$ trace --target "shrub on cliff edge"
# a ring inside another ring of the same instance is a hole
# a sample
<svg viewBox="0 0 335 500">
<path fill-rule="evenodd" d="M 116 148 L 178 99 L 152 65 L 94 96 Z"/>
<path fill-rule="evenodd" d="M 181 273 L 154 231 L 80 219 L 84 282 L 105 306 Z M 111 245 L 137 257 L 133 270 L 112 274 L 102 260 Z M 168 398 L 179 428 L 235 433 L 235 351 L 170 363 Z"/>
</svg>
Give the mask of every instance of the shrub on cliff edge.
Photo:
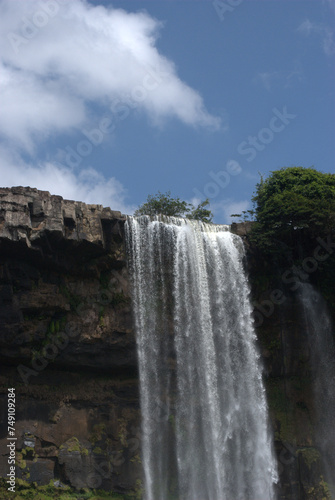
<svg viewBox="0 0 335 500">
<path fill-rule="evenodd" d="M 159 192 L 155 195 L 149 195 L 146 202 L 141 205 L 134 213 L 135 216 L 146 215 L 152 216 L 157 215 L 162 215 L 180 217 L 185 217 L 191 219 L 199 220 L 206 223 L 212 222 L 213 216 L 212 212 L 206 207 L 210 204 L 208 199 L 201 203 L 196 207 L 193 205 L 182 200 L 178 197 L 174 198 L 171 197 L 171 193 L 169 191 L 164 194 Z"/>
<path fill-rule="evenodd" d="M 256 187 L 256 191 L 253 200 L 255 207 L 256 221 L 253 227 L 251 238 L 261 249 L 273 251 L 286 247 L 291 247 L 299 241 L 321 237 L 333 233 L 335 228 L 335 174 L 318 172 L 315 168 L 289 167 L 274 171 L 265 181 L 262 177 Z"/>
</svg>

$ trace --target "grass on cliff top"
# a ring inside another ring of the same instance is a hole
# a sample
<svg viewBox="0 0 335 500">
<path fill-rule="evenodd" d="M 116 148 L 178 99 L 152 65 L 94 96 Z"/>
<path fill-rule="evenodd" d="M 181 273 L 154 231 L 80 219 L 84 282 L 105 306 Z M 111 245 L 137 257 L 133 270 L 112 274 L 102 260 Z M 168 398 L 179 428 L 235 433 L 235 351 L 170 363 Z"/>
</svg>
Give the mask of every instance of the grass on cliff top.
<svg viewBox="0 0 335 500">
<path fill-rule="evenodd" d="M 0 498 L 4 500 L 54 500 L 52 499 L 65 500 L 133 500 L 134 497 L 130 496 L 123 496 L 116 493 L 99 490 L 82 489 L 77 491 L 67 486 L 63 487 L 56 487 L 51 484 L 43 486 L 39 486 L 35 483 L 30 483 L 16 478 L 16 483 L 15 494 L 8 490 L 8 484 L 6 483 L 4 478 L 0 478 Z"/>
</svg>

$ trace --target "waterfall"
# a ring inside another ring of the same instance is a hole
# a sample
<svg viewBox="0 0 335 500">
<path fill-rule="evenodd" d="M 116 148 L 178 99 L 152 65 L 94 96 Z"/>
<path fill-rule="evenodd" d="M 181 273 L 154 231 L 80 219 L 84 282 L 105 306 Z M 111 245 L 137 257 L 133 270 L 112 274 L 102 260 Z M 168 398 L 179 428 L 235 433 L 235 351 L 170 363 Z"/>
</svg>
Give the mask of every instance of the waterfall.
<svg viewBox="0 0 335 500">
<path fill-rule="evenodd" d="M 325 303 L 320 293 L 313 288 L 309 283 L 301 283 L 300 292 L 300 300 L 302 304 L 305 322 L 305 326 L 308 338 L 311 356 L 312 369 L 314 382 L 314 396 L 316 407 L 317 422 L 316 429 L 316 441 L 321 453 L 325 474 L 325 478 L 331 489 L 333 498 L 335 498 L 335 431 L 334 427 L 335 409 L 335 348 L 331 320 Z"/>
<path fill-rule="evenodd" d="M 276 464 L 269 435 L 266 399 L 252 321 L 247 280 L 243 268 L 243 244 L 241 239 L 228 231 L 228 226 L 209 225 L 175 218 L 155 219 L 144 216 L 137 218 L 129 217 L 125 226 L 129 268 L 133 291 L 133 307 L 138 349 L 142 426 L 142 461 L 144 472 L 145 500 L 270 500 L 275 498 L 274 484 L 277 480 Z"/>
</svg>

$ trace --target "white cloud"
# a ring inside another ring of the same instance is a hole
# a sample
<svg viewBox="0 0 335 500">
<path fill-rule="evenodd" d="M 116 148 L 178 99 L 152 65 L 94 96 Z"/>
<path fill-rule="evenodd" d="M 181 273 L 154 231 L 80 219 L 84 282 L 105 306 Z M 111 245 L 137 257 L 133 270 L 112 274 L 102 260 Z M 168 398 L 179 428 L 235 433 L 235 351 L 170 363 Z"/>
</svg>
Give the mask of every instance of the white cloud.
<svg viewBox="0 0 335 500">
<path fill-rule="evenodd" d="M 1 0 L 0 5 L 0 29 L 3 39 L 0 49 L 1 95 L 2 109 L 0 121 L 0 133 L 9 140 L 32 152 L 36 142 L 51 134 L 66 132 L 72 128 L 84 125 L 91 116 L 93 105 L 116 109 L 116 100 L 135 104 L 149 115 L 155 123 L 171 117 L 177 118 L 188 125 L 218 128 L 221 121 L 207 112 L 200 94 L 179 79 L 173 63 L 158 52 L 155 45 L 162 24 L 144 12 L 128 13 L 124 10 L 89 4 L 84 0 L 28 0 Z"/>
<path fill-rule="evenodd" d="M 28 72 L 8 67 L 0 63 L 1 106 L 0 135 L 16 145 L 22 147 L 30 153 L 34 152 L 34 144 L 45 140 L 51 132 L 56 133 L 65 129 L 77 126 L 84 120 L 85 114 L 83 103 L 80 99 L 63 94 L 59 88 L 50 89 L 50 83 L 44 84 L 39 78 Z"/>
<path fill-rule="evenodd" d="M 335 55 L 335 45 L 334 34 L 333 30 L 324 24 L 311 22 L 309 19 L 305 19 L 299 26 L 296 31 L 305 36 L 309 36 L 313 34 L 317 35 L 320 39 L 324 53 L 328 56 Z M 333 2 L 328 2 L 330 6 L 333 6 Z"/>
<path fill-rule="evenodd" d="M 250 201 L 248 200 L 235 201 L 231 199 L 227 199 L 216 202 L 211 203 L 210 207 L 214 214 L 217 223 L 222 224 L 230 224 L 239 220 L 230 216 L 233 214 L 241 214 L 243 210 L 248 210 L 250 206 Z"/>
<path fill-rule="evenodd" d="M 37 165 L 26 163 L 20 158 L 18 154 L 11 154 L 5 149 L 0 148 L 0 155 L 2 159 L 0 183 L 4 187 L 9 187 L 17 185 L 35 187 L 38 189 L 49 191 L 53 194 L 61 195 L 63 198 L 78 201 L 82 201 L 91 204 L 100 204 L 111 207 L 114 210 L 119 210 L 123 213 L 132 214 L 136 207 L 126 203 L 127 193 L 125 189 L 119 181 L 112 177 L 107 179 L 93 168 L 87 168 L 78 173 L 63 165 L 50 162 L 42 162 Z"/>
<path fill-rule="evenodd" d="M 313 30 L 313 27 L 315 30 L 315 26 L 308 18 L 301 23 L 297 29 L 298 32 L 305 35 L 310 35 Z"/>
<path fill-rule="evenodd" d="M 193 197 L 189 200 L 185 200 L 188 202 L 186 203 L 189 203 L 196 207 L 201 203 L 204 201 L 198 197 Z"/>
<path fill-rule="evenodd" d="M 79 171 L 78 165 L 73 169 L 69 163 L 65 166 L 55 162 L 63 155 L 55 153 L 52 161 L 38 159 L 38 152 L 49 138 L 54 141 L 79 131 L 91 130 L 105 117 L 115 122 L 128 116 L 133 109 L 146 113 L 154 126 L 172 118 L 178 119 L 187 125 L 218 129 L 220 125 L 220 118 L 213 116 L 206 110 L 201 95 L 178 77 L 174 63 L 159 53 L 155 45 L 163 24 L 145 12 L 129 13 L 123 10 L 89 3 L 85 0 L 0 0 L 0 31 L 2 42 L 0 46 L 0 152 L 2 159 L 0 166 L 0 186 L 27 185 L 59 194 L 66 198 L 107 205 L 130 214 L 135 208 L 126 204 L 126 190 L 114 176 L 108 179 L 92 168 Z"/>
<path fill-rule="evenodd" d="M 255 77 L 253 81 L 255 83 L 259 83 L 270 93 L 277 84 L 285 88 L 292 87 L 296 83 L 302 81 L 303 77 L 303 72 L 300 64 L 296 62 L 294 67 L 292 70 L 282 71 L 275 70 L 271 71 L 263 71 L 258 73 Z"/>
</svg>

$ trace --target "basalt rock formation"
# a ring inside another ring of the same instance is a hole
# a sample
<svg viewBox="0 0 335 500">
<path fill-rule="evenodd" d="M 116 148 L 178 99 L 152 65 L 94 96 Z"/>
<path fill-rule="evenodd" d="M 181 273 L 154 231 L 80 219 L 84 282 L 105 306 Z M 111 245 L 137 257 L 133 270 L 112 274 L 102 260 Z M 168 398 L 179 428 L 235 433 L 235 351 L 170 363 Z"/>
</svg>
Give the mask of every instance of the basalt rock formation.
<svg viewBox="0 0 335 500">
<path fill-rule="evenodd" d="M 101 206 L 66 200 L 32 188 L 0 188 L 0 325 L 1 395 L 0 476 L 5 478 L 8 471 L 7 389 L 14 386 L 16 394 L 16 443 L 17 477 L 42 486 L 52 481 L 56 488 L 68 484 L 74 488 L 102 489 L 141 498 L 141 468 L 140 451 L 141 441 L 136 346 L 133 326 L 123 229 L 126 216 Z M 245 240 L 255 314 L 256 330 L 264 366 L 265 381 L 279 469 L 278 498 L 289 500 L 327 498 L 327 486 L 324 481 L 319 451 L 315 445 L 316 420 L 312 389 L 312 374 L 309 363 L 310 353 L 296 296 L 289 287 L 265 277 L 271 273 L 264 262 L 257 262 L 257 249 L 251 248 L 247 240 L 250 223 L 233 224 L 231 229 Z"/>
</svg>

